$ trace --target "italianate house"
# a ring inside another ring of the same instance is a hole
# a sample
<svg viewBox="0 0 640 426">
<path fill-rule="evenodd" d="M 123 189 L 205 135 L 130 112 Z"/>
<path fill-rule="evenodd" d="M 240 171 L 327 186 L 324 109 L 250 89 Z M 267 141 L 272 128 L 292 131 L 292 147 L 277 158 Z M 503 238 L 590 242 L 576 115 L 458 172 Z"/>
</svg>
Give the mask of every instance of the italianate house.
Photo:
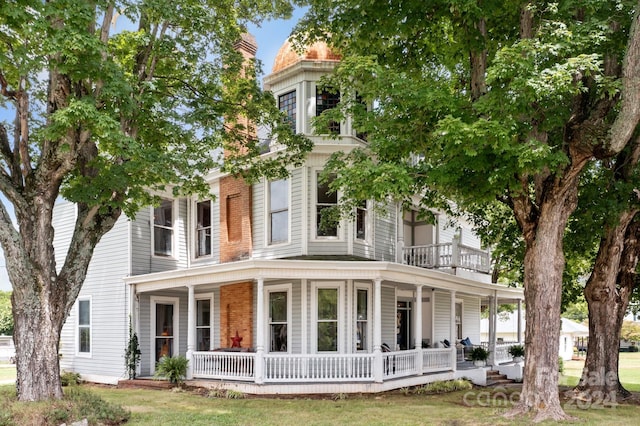
<svg viewBox="0 0 640 426">
<path fill-rule="evenodd" d="M 235 177 L 212 171 L 208 178 L 215 199 L 175 198 L 167 195 L 159 205 L 140 210 L 134 219 L 122 218 L 97 246 L 84 286 L 63 329 L 60 350 L 61 369 L 79 373 L 85 380 L 112 383 L 127 377 L 124 356 L 129 337 L 130 320 L 140 342 L 141 358 L 138 376 L 153 376 L 156 362 L 163 356 L 185 355 L 189 360 L 188 379 L 231 387 L 250 393 L 307 393 L 374 392 L 465 376 L 483 383 L 484 369 L 467 369 L 461 339 L 480 345 L 481 308 L 488 307 L 494 319 L 497 303 L 521 303 L 522 290 L 490 283 L 490 254 L 480 249 L 480 241 L 463 222 L 451 227 L 449 218 L 436 212 L 434 224 L 421 220 L 417 212 L 390 203 L 385 214 L 373 209 L 369 202 L 361 204 L 353 215 L 332 226 L 319 226 L 322 210 L 337 205 L 341 193 L 332 193 L 318 177 L 331 153 L 365 145 L 348 119 L 330 127 L 338 139 L 314 134 L 311 119 L 340 102 L 339 94 L 323 91 L 317 84 L 321 77 L 331 72 L 339 59 L 320 42 L 298 55 L 287 42 L 280 49 L 271 74 L 263 81 L 298 133 L 306 134 L 315 144 L 304 165 L 292 170 L 288 179 L 247 184 Z M 58 255 L 62 256 L 72 233 L 75 205 L 61 201 L 54 214 Z M 489 339 L 490 363 L 508 361 L 507 347 L 496 344 L 495 335 Z M 238 45 L 247 56 L 255 54 L 255 41 L 246 36 Z M 272 140 L 263 155 L 269 156 L 281 148 Z"/>
</svg>

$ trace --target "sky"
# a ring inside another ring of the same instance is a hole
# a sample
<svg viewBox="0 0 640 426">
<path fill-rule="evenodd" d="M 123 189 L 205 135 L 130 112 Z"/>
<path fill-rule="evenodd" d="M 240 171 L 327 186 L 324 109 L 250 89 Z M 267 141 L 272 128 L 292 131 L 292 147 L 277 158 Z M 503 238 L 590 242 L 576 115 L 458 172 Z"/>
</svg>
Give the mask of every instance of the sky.
<svg viewBox="0 0 640 426">
<path fill-rule="evenodd" d="M 290 34 L 294 25 L 303 14 L 305 10 L 297 9 L 291 19 L 287 20 L 280 20 L 266 21 L 260 26 L 251 25 L 248 30 L 256 39 L 258 46 L 256 57 L 262 62 L 263 75 L 270 74 L 273 65 L 275 57 L 279 49 Z M 0 247 L 0 291 L 7 291 L 12 289 L 7 274 L 4 255 Z M 2 199 L 7 207 L 12 208 Z M 2 111 L 0 111 L 0 116 L 2 115 Z"/>
</svg>

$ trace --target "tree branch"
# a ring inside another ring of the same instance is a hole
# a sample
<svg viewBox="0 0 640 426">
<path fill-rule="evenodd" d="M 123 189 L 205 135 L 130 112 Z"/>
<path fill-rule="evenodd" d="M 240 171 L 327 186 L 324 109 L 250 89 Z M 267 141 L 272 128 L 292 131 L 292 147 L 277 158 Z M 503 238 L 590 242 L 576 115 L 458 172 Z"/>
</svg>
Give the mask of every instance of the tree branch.
<svg viewBox="0 0 640 426">
<path fill-rule="evenodd" d="M 620 111 L 617 116 L 610 130 L 607 151 L 613 155 L 621 151 L 628 142 L 637 128 L 640 118 L 640 0 L 638 0 L 636 8 L 634 18 L 633 18 L 622 71 L 622 83 Z"/>
</svg>

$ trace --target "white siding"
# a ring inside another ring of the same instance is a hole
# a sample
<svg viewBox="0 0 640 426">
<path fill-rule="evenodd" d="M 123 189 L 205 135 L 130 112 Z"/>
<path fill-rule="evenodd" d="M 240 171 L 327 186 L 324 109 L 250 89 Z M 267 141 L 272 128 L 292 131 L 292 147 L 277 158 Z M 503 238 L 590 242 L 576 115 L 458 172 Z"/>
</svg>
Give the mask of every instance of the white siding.
<svg viewBox="0 0 640 426">
<path fill-rule="evenodd" d="M 381 290 L 382 302 L 382 333 L 381 331 L 382 339 L 382 343 L 386 343 L 390 348 L 394 349 L 396 345 L 396 300 L 395 287 L 382 286 Z"/>
<path fill-rule="evenodd" d="M 123 355 L 128 337 L 128 300 L 129 290 L 122 280 L 129 272 L 129 226 L 127 218 L 122 216 L 111 231 L 106 234 L 98 244 L 88 270 L 87 277 L 78 297 L 91 296 L 91 357 L 76 356 L 76 341 L 77 303 L 73 308 L 63 328 L 61 343 L 61 368 L 72 369 L 78 373 L 117 377 L 124 377 L 125 371 Z M 61 239 L 65 239 L 64 232 L 58 231 Z"/>
<path fill-rule="evenodd" d="M 469 337 L 470 341 L 474 344 L 479 344 L 481 340 L 480 335 L 480 297 L 463 295 L 461 296 L 457 296 L 457 298 L 463 300 L 463 313 L 462 326 L 463 338 Z"/>
<path fill-rule="evenodd" d="M 434 345 L 445 339 L 451 341 L 451 295 L 447 292 L 433 291 L 434 305 L 434 333 L 435 335 L 432 342 Z"/>
<path fill-rule="evenodd" d="M 386 214 L 378 213 L 375 214 L 374 228 L 375 250 L 375 259 L 383 261 L 395 261 L 396 233 L 397 222 L 395 208 L 392 204 L 388 204 Z"/>
</svg>

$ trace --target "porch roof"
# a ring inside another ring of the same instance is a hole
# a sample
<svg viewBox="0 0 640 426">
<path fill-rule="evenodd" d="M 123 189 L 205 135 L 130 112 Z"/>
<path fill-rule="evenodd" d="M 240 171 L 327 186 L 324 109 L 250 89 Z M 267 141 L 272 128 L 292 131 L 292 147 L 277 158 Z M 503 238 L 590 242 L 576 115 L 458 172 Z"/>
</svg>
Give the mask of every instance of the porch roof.
<svg viewBox="0 0 640 426">
<path fill-rule="evenodd" d="M 126 284 L 135 285 L 137 292 L 144 292 L 171 289 L 176 289 L 180 287 L 210 285 L 249 281 L 259 278 L 267 280 L 272 279 L 347 280 L 380 280 L 403 284 L 412 287 L 422 286 L 483 296 L 495 296 L 499 298 L 517 300 L 524 298 L 522 289 L 509 287 L 499 284 L 483 283 L 443 272 L 390 262 L 374 261 L 330 261 L 277 259 L 274 260 L 253 259 L 242 261 L 210 265 L 134 276 L 123 278 Z"/>
</svg>

